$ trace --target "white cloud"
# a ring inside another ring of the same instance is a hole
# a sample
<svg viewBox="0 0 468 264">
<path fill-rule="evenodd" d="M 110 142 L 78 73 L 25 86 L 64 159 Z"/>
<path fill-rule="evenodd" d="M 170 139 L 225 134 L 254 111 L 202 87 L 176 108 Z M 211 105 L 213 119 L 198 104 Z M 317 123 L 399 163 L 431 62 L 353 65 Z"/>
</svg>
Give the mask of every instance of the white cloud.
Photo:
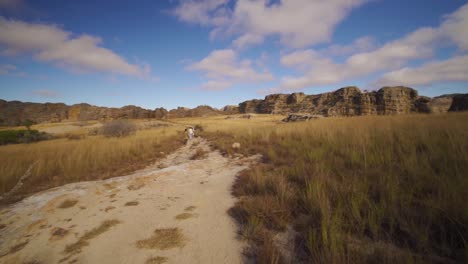
<svg viewBox="0 0 468 264">
<path fill-rule="evenodd" d="M 198 24 L 205 25 L 221 25 L 226 23 L 228 18 L 228 10 L 223 6 L 230 1 L 228 0 L 181 0 L 179 5 L 173 10 L 173 14 L 177 16 L 181 20 L 185 22 Z"/>
<path fill-rule="evenodd" d="M 399 70 L 412 60 L 421 59 L 427 59 L 433 57 L 437 47 L 448 43 L 452 43 L 456 45 L 462 50 L 468 49 L 468 35 L 462 29 L 467 27 L 468 15 L 468 3 L 452 14 L 448 15 L 438 28 L 427 27 L 418 29 L 402 38 L 391 41 L 372 51 L 363 52 L 357 53 L 349 57 L 342 63 L 336 63 L 330 56 L 330 51 L 335 47 L 317 51 L 312 49 L 297 51 L 284 55 L 281 60 L 282 64 L 288 67 L 293 67 L 303 72 L 303 76 L 289 76 L 283 77 L 279 89 L 286 90 L 296 90 L 311 86 L 332 84 L 353 79 L 375 73 L 387 71 L 397 71 L 389 76 L 394 80 L 403 73 L 396 70 Z M 432 77 L 444 79 L 441 75 L 436 75 Z M 359 46 L 357 41 L 349 46 Z M 454 68 L 448 68 L 447 71 L 454 70 Z M 458 71 L 453 72 L 457 76 Z M 367 44 L 364 41 L 364 48 Z"/>
<path fill-rule="evenodd" d="M 440 82 L 468 82 L 468 55 L 458 56 L 446 60 L 429 62 L 419 67 L 407 67 L 384 74 L 376 83 L 384 85 L 429 85 Z"/>
<path fill-rule="evenodd" d="M 229 0 L 181 0 L 179 6 L 174 10 L 174 14 L 182 21 L 215 27 L 211 35 L 227 34 L 236 36 L 232 46 L 239 48 L 254 44 L 260 44 L 267 36 L 279 36 L 282 43 L 290 47 L 299 48 L 329 41 L 336 25 L 340 22 L 354 9 L 368 0 L 283 0 L 274 4 L 271 0 L 233 0 L 233 8 L 229 8 Z"/>
<path fill-rule="evenodd" d="M 88 35 L 83 35 L 75 37 L 69 32 L 63 30 L 54 25 L 38 24 L 9 20 L 0 17 L 0 45 L 3 49 L 1 54 L 10 56 L 25 53 L 32 53 L 37 60 L 51 62 L 77 70 L 84 71 L 94 71 L 111 73 L 143 77 L 149 75 L 149 66 L 144 67 L 129 63 L 119 55 L 108 49 L 101 47 L 102 41 L 100 38 Z"/>
<path fill-rule="evenodd" d="M 369 52 L 358 53 L 347 58 L 345 62 L 340 64 L 335 62 L 330 58 L 314 50 L 297 51 L 282 57 L 282 64 L 289 67 L 295 67 L 305 72 L 303 76 L 299 77 L 287 76 L 282 79 L 281 88 L 288 90 L 295 90 L 310 86 L 332 84 L 377 72 L 392 69 L 397 69 L 412 59 L 427 58 L 431 56 L 433 52 L 432 43 L 437 36 L 432 29 L 421 29 L 412 33 L 401 39 L 390 42 L 373 51 Z"/>
<path fill-rule="evenodd" d="M 187 67 L 188 70 L 195 71 L 202 71 L 206 77 L 210 80 L 201 87 L 210 90 L 218 90 L 225 89 L 235 83 L 248 82 L 260 82 L 273 80 L 274 78 L 270 72 L 266 71 L 261 72 L 254 69 L 252 61 L 247 59 L 240 60 L 235 50 L 229 49 L 222 50 L 216 50 L 212 52 L 205 58 L 198 62 L 192 64 Z"/>
<path fill-rule="evenodd" d="M 440 33 L 444 35 L 450 39 L 458 45 L 461 50 L 468 50 L 468 4 L 466 4 L 453 13 L 445 17 L 445 21 L 443 23 L 440 28 Z"/>
</svg>

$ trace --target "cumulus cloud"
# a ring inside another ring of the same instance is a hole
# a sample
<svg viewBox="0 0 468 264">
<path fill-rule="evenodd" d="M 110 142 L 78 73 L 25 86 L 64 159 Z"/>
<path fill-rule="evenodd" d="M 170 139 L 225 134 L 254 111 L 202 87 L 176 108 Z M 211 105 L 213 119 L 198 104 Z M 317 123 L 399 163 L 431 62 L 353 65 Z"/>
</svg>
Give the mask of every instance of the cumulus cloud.
<svg viewBox="0 0 468 264">
<path fill-rule="evenodd" d="M 84 71 L 94 71 L 142 77 L 148 76 L 150 71 L 149 66 L 141 66 L 129 63 L 119 55 L 108 49 L 101 47 L 102 41 L 100 38 L 88 35 L 74 36 L 69 32 L 63 30 L 54 25 L 28 23 L 20 21 L 8 20 L 0 16 L 0 46 L 2 54 L 11 56 L 26 53 L 32 53 L 37 60 L 54 63 L 68 67 L 75 70 Z"/>
<path fill-rule="evenodd" d="M 54 91 L 45 89 L 40 89 L 42 90 L 35 90 L 31 92 L 35 95 L 37 95 L 43 97 L 50 98 L 54 98 L 58 96 L 58 93 Z"/>
<path fill-rule="evenodd" d="M 284 0 L 276 2 L 269 0 L 233 0 L 231 5 L 227 5 L 232 1 L 226 0 L 181 0 L 174 13 L 181 21 L 211 26 L 214 28 L 211 35 L 227 34 L 236 36 L 232 46 L 239 48 L 263 42 L 264 38 L 270 36 L 278 36 L 284 45 L 295 48 L 300 48 L 310 45 L 329 41 L 336 25 L 340 22 L 350 13 L 352 9 L 361 5 L 368 0 L 331 0 L 327 1 L 317 0 Z"/>
<path fill-rule="evenodd" d="M 271 73 L 267 71 L 260 72 L 254 69 L 252 61 L 247 59 L 240 60 L 235 50 L 229 49 L 222 50 L 216 50 L 212 52 L 205 58 L 198 62 L 192 64 L 187 67 L 188 70 L 195 71 L 200 71 L 210 80 L 201 87 L 208 90 L 220 90 L 228 88 L 234 83 L 249 82 L 256 82 L 269 81 L 274 79 Z"/>
<path fill-rule="evenodd" d="M 396 78 L 409 69 L 404 69 L 400 72 L 399 70 L 412 60 L 419 59 L 428 59 L 434 56 L 435 51 L 441 44 L 452 43 L 458 46 L 460 50 L 465 50 L 468 46 L 468 35 L 462 30 L 467 22 L 468 18 L 468 4 L 444 18 L 445 19 L 438 28 L 427 27 L 418 29 L 403 37 L 389 42 L 371 51 L 363 52 L 359 52 L 349 57 L 342 63 L 336 63 L 330 55 L 330 51 L 336 47 L 318 51 L 312 49 L 295 51 L 289 54 L 284 55 L 281 59 L 281 63 L 286 66 L 295 68 L 303 72 L 303 76 L 289 76 L 283 77 L 279 88 L 285 90 L 296 90 L 311 86 L 332 84 L 376 73 L 388 71 L 395 71 L 395 73 L 388 75 L 386 79 L 396 81 Z M 356 49 L 358 41 L 349 46 Z M 436 75 L 432 78 L 442 78 L 442 75 Z M 448 68 L 447 71 L 454 70 L 454 68 Z M 455 74 L 460 71 L 455 71 Z"/>
<path fill-rule="evenodd" d="M 392 69 L 396 69 L 402 66 L 411 59 L 426 58 L 430 57 L 433 53 L 432 44 L 436 36 L 433 30 L 428 28 L 424 28 L 416 31 L 400 39 L 392 41 L 375 50 L 368 52 L 357 53 L 347 58 L 344 63 L 335 63 L 333 59 L 320 52 L 311 49 L 298 51 L 285 55 L 281 58 L 281 63 L 286 66 L 296 68 L 304 72 L 304 75 L 299 77 L 287 76 L 282 79 L 281 88 L 288 90 L 292 90 L 301 89 L 308 86 L 323 85 L 331 84 L 385 70 Z"/>
<path fill-rule="evenodd" d="M 227 23 L 228 15 L 228 10 L 225 6 L 230 0 L 181 0 L 178 5 L 173 11 L 174 15 L 176 15 L 180 20 L 185 22 L 198 24 L 205 25 L 221 25 Z"/>
<path fill-rule="evenodd" d="M 453 41 L 462 50 L 468 50 L 468 4 L 466 4 L 453 13 L 445 17 L 445 21 L 442 24 L 440 28 L 440 33 Z"/>
<path fill-rule="evenodd" d="M 429 62 L 419 67 L 407 67 L 384 74 L 376 83 L 378 84 L 391 85 L 428 85 L 440 82 L 468 82 L 468 55 L 458 56 L 446 60 Z"/>
</svg>

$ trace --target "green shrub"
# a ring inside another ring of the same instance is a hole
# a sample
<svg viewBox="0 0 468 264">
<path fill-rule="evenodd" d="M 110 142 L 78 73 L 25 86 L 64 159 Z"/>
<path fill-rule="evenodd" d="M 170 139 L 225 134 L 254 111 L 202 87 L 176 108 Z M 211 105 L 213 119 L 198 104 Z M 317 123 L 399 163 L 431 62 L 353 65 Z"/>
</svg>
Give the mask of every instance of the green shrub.
<svg viewBox="0 0 468 264">
<path fill-rule="evenodd" d="M 40 132 L 36 130 L 2 130 L 4 131 L 0 131 L 0 145 L 11 144 L 28 143 L 35 142 L 48 139 L 50 137 L 44 132 Z"/>
</svg>

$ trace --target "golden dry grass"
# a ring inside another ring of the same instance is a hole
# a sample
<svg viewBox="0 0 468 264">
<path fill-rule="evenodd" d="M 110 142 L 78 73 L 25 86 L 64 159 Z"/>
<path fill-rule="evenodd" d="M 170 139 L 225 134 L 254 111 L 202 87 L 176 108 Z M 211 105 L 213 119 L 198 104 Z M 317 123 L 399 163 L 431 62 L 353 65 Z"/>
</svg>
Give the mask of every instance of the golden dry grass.
<svg viewBox="0 0 468 264">
<path fill-rule="evenodd" d="M 267 263 L 278 260 L 278 253 L 271 241 L 275 233 L 285 230 L 287 226 L 293 226 L 297 232 L 297 254 L 309 262 L 330 263 L 402 262 L 462 261 L 467 259 L 468 223 L 468 208 L 465 194 L 468 187 L 468 113 L 451 113 L 442 115 L 374 116 L 345 118 L 329 118 L 299 123 L 281 123 L 276 116 L 255 117 L 250 120 L 233 120 L 211 119 L 190 121 L 201 126 L 207 131 L 204 135 L 227 155 L 235 154 L 230 145 L 238 141 L 242 147 L 237 151 L 245 155 L 259 153 L 263 154 L 263 163 L 240 175 L 233 190 L 241 199 L 230 212 L 242 224 L 244 236 L 255 244 L 257 262 Z M 379 250 L 379 243 L 387 244 L 398 250 L 386 251 Z"/>
<path fill-rule="evenodd" d="M 123 175 L 144 167 L 157 159 L 162 157 L 183 145 L 183 127 L 172 126 L 157 129 L 143 130 L 137 131 L 136 135 L 122 138 L 108 138 L 100 136 L 92 136 L 79 140 L 56 139 L 30 144 L 24 144 L 0 146 L 0 194 L 9 191 L 32 164 L 34 164 L 30 176 L 23 187 L 19 192 L 19 197 L 27 194 L 67 183 L 80 181 L 106 178 Z"/>
<path fill-rule="evenodd" d="M 185 245 L 185 241 L 186 239 L 182 233 L 179 228 L 167 228 L 165 229 L 156 229 L 151 237 L 147 239 L 137 241 L 136 244 L 138 248 L 153 249 L 157 249 L 164 250 L 173 248 L 182 247 Z"/>
</svg>

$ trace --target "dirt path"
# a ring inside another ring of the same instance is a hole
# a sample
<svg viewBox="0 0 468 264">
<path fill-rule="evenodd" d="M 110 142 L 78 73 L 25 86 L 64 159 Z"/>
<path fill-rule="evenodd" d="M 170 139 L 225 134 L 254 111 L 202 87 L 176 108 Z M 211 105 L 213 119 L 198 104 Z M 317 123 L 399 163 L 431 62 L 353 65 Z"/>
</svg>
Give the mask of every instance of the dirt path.
<svg viewBox="0 0 468 264">
<path fill-rule="evenodd" d="M 131 175 L 100 181 L 74 183 L 39 193 L 1 210 L 0 215 L 0 263 L 241 263 L 243 243 L 236 238 L 236 226 L 233 220 L 228 216 L 227 211 L 235 201 L 229 192 L 236 174 L 256 161 L 258 157 L 229 159 L 210 149 L 206 141 L 202 139 L 196 139 L 188 145 L 183 147 L 160 162 Z M 207 152 L 207 156 L 199 160 L 190 159 L 199 147 Z"/>
</svg>

